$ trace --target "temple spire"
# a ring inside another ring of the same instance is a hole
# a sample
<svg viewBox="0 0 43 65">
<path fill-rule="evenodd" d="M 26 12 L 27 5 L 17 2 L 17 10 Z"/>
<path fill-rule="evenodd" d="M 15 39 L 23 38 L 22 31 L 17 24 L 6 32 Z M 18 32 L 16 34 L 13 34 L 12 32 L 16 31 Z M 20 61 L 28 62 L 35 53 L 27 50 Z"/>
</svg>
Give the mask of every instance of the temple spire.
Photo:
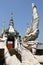
<svg viewBox="0 0 43 65">
<path fill-rule="evenodd" d="M 10 21 L 13 21 L 13 13 L 11 13 L 11 17 Z"/>
<path fill-rule="evenodd" d="M 13 13 L 11 13 L 11 16 L 9 26 L 9 31 L 10 33 L 14 32 L 14 24 L 13 17 Z"/>
<path fill-rule="evenodd" d="M 29 27 L 29 23 L 27 21 L 26 26 L 28 29 Z"/>
<path fill-rule="evenodd" d="M 5 20 L 2 24 L 2 33 L 1 31 L 2 35 L 5 31 Z"/>
<path fill-rule="evenodd" d="M 14 27 L 13 15 L 13 13 L 11 13 L 11 16 L 9 25 Z"/>
</svg>

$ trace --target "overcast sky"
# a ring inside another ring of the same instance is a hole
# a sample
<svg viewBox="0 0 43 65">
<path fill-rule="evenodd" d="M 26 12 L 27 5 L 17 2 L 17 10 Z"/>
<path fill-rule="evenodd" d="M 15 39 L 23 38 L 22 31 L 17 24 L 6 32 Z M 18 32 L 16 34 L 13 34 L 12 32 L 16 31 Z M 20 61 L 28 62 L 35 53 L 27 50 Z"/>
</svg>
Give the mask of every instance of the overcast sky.
<svg viewBox="0 0 43 65">
<path fill-rule="evenodd" d="M 27 28 L 26 24 L 28 21 L 29 27 L 31 26 L 32 14 L 32 3 L 33 1 L 36 5 L 38 10 L 39 18 L 39 27 L 40 33 L 39 34 L 38 41 L 43 42 L 43 0 L 0 0 L 0 34 L 2 29 L 2 24 L 5 20 L 5 26 L 6 30 L 8 27 L 11 15 L 12 11 L 13 12 L 14 26 L 15 29 L 23 36 L 26 30 L 26 26 Z"/>
</svg>

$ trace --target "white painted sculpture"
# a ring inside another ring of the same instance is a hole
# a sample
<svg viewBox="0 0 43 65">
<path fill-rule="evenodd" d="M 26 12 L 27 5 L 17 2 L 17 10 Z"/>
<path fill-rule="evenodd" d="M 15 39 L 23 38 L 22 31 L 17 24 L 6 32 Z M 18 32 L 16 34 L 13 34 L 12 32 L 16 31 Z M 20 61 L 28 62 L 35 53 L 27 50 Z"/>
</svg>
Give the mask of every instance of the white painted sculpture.
<svg viewBox="0 0 43 65">
<path fill-rule="evenodd" d="M 39 27 L 38 29 L 39 25 L 38 27 L 39 23 L 39 18 L 37 12 L 37 8 L 35 4 L 33 2 L 32 4 L 32 23 L 31 27 L 27 29 L 25 36 L 24 35 L 23 40 L 24 42 L 31 41 L 35 40 L 38 36 L 39 32 Z"/>
</svg>

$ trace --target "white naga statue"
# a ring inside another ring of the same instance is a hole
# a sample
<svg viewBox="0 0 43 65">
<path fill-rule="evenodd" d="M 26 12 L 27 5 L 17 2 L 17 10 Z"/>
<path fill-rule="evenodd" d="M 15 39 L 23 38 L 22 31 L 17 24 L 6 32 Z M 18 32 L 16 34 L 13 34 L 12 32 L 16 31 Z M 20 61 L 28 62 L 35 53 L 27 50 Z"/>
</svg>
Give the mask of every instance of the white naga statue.
<svg viewBox="0 0 43 65">
<path fill-rule="evenodd" d="M 38 37 L 39 31 L 39 27 L 38 29 L 39 25 L 38 27 L 39 23 L 39 18 L 37 12 L 37 8 L 35 4 L 33 2 L 32 4 L 32 24 L 30 28 L 27 28 L 26 34 L 24 35 L 23 40 L 25 42 L 29 41 L 33 41 Z"/>
</svg>

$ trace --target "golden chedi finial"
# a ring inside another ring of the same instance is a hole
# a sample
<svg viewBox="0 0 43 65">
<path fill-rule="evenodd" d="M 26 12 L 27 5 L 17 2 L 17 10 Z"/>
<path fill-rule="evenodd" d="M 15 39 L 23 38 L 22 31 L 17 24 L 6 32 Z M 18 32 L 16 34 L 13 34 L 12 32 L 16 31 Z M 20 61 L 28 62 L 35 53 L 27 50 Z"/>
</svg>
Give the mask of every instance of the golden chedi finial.
<svg viewBox="0 0 43 65">
<path fill-rule="evenodd" d="M 2 35 L 5 31 L 5 24 L 4 26 L 5 22 L 5 20 L 2 24 Z"/>
</svg>

